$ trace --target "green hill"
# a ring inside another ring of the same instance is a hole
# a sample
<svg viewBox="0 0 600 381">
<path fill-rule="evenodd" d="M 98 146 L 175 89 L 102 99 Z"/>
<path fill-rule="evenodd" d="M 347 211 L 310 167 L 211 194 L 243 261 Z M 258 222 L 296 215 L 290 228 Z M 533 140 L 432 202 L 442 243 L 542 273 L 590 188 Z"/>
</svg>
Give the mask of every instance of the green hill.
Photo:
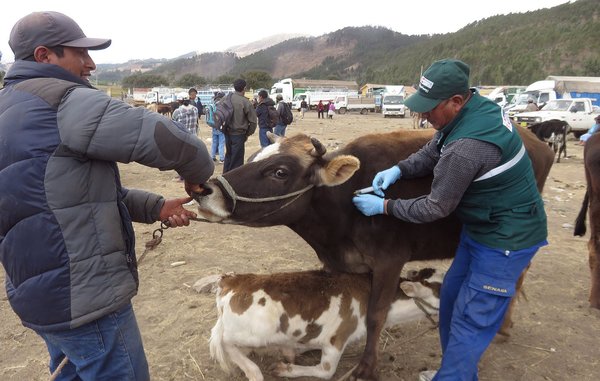
<svg viewBox="0 0 600 381">
<path fill-rule="evenodd" d="M 210 81 L 220 77 L 250 76 L 260 72 L 274 79 L 289 77 L 320 79 L 356 80 L 359 84 L 370 83 L 417 83 L 421 72 L 435 60 L 449 57 L 461 59 L 472 67 L 472 83 L 482 85 L 505 84 L 528 84 L 551 75 L 600 76 L 600 0 L 579 0 L 551 8 L 523 13 L 495 16 L 474 22 L 454 33 L 431 35 L 406 35 L 381 27 L 349 27 L 318 37 L 291 39 L 242 58 L 230 53 L 208 53 L 190 58 L 178 59 L 164 64 L 149 73 L 162 75 L 174 82 L 184 74 L 195 74 Z"/>
</svg>

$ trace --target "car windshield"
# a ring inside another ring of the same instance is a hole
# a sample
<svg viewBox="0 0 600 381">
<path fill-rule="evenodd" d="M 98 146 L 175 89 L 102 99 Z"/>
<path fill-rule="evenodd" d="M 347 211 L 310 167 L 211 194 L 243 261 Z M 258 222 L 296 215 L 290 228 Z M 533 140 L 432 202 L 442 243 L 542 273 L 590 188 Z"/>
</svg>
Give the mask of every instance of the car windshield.
<svg viewBox="0 0 600 381">
<path fill-rule="evenodd" d="M 388 105 L 391 104 L 404 104 L 404 97 L 400 95 L 389 95 L 384 97 L 384 104 Z"/>
<path fill-rule="evenodd" d="M 543 110 L 546 111 L 568 111 L 571 104 L 572 104 L 572 100 L 552 100 L 554 101 L 550 101 L 544 106 Z"/>
</svg>

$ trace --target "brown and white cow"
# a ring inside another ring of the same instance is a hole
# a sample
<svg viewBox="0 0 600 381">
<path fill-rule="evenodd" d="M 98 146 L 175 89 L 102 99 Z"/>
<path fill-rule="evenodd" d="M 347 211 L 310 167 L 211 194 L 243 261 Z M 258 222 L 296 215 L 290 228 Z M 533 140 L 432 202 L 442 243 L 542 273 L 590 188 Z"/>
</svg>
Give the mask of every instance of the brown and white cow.
<svg viewBox="0 0 600 381">
<path fill-rule="evenodd" d="M 593 134 L 587 141 L 584 148 L 584 164 L 587 186 L 586 192 L 583 203 L 575 224 L 574 235 L 579 236 L 585 235 L 586 231 L 586 217 L 588 209 L 590 214 L 589 218 L 591 231 L 588 243 L 589 259 L 589 265 L 591 273 L 591 288 L 589 300 L 591 307 L 600 309 L 600 134 Z"/>
<path fill-rule="evenodd" d="M 263 381 L 263 376 L 258 366 L 245 353 L 255 349 L 281 350 L 288 363 L 280 362 L 273 365 L 274 374 L 281 377 L 316 377 L 329 380 L 335 373 L 340 359 L 347 345 L 364 337 L 366 333 L 366 313 L 370 290 L 370 280 L 367 274 L 330 273 L 323 271 L 305 271 L 261 275 L 253 274 L 222 275 L 217 281 L 216 303 L 218 311 L 218 319 L 211 333 L 210 342 L 210 354 L 228 374 L 232 371 L 232 363 L 239 367 L 250 381 Z M 397 292 L 387 314 L 386 327 L 437 315 L 439 307 L 439 292 L 444 273 L 428 267 L 413 274 L 407 279 L 401 279 Z M 320 364 L 309 366 L 294 364 L 295 355 L 311 350 L 321 350 Z"/>
<path fill-rule="evenodd" d="M 376 173 L 395 164 L 420 148 L 431 139 L 434 130 L 402 130 L 385 134 L 365 135 L 351 142 L 341 149 L 329 154 L 319 141 L 302 134 L 286 138 L 277 138 L 276 142 L 253 155 L 246 164 L 208 182 L 203 193 L 194 196 L 198 204 L 199 215 L 212 222 L 262 227 L 286 225 L 303 238 L 314 250 L 329 271 L 372 274 L 372 285 L 367 311 L 367 338 L 364 352 L 350 380 L 376 380 L 377 351 L 379 336 L 395 293 L 402 268 L 407 261 L 452 258 L 458 243 L 461 225 L 455 215 L 430 223 L 420 224 L 409 223 L 386 215 L 368 217 L 359 212 L 352 203 L 353 191 L 369 186 Z M 541 191 L 553 162 L 553 152 L 529 131 L 518 128 L 533 163 L 538 187 Z M 398 181 L 385 192 L 387 198 L 413 198 L 428 194 L 431 188 L 432 176 L 423 178 Z M 511 324 L 509 311 L 502 330 L 506 332 Z"/>
</svg>

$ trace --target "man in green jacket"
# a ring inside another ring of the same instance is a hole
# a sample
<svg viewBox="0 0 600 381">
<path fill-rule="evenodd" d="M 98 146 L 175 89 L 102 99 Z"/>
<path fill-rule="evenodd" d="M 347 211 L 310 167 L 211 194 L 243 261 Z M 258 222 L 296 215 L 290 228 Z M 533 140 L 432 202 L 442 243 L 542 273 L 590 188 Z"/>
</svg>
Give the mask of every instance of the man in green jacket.
<svg viewBox="0 0 600 381">
<path fill-rule="evenodd" d="M 422 76 L 417 93 L 406 100 L 406 104 L 411 110 L 421 113 L 437 131 L 432 140 L 420 150 L 394 166 L 377 174 L 372 183 L 375 195 L 367 194 L 354 197 L 353 203 L 365 215 L 387 214 L 412 223 L 425 223 L 445 217 L 454 211 L 464 225 L 454 261 L 444 280 L 441 291 L 439 327 L 443 356 L 440 370 L 421 372 L 420 381 L 470 381 L 477 380 L 477 365 L 481 356 L 499 329 L 514 292 L 517 280 L 540 247 L 546 245 L 547 232 L 546 217 L 542 200 L 537 189 L 531 162 L 518 133 L 499 106 L 469 88 L 469 67 L 461 61 L 446 59 L 433 63 Z M 433 180 L 430 195 L 413 199 L 385 199 L 383 191 L 402 177 L 408 179 L 433 174 Z"/>
</svg>

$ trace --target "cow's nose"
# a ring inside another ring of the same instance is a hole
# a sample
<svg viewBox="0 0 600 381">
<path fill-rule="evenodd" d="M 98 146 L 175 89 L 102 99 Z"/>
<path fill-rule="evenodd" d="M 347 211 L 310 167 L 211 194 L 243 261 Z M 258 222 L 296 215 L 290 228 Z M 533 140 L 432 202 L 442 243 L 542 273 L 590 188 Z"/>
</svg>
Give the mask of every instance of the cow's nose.
<svg viewBox="0 0 600 381">
<path fill-rule="evenodd" d="M 200 192 L 191 192 L 190 196 L 194 199 L 194 200 L 199 201 L 200 198 L 205 197 L 213 193 L 213 189 L 208 186 L 204 185 L 202 187 L 202 191 Z"/>
</svg>

